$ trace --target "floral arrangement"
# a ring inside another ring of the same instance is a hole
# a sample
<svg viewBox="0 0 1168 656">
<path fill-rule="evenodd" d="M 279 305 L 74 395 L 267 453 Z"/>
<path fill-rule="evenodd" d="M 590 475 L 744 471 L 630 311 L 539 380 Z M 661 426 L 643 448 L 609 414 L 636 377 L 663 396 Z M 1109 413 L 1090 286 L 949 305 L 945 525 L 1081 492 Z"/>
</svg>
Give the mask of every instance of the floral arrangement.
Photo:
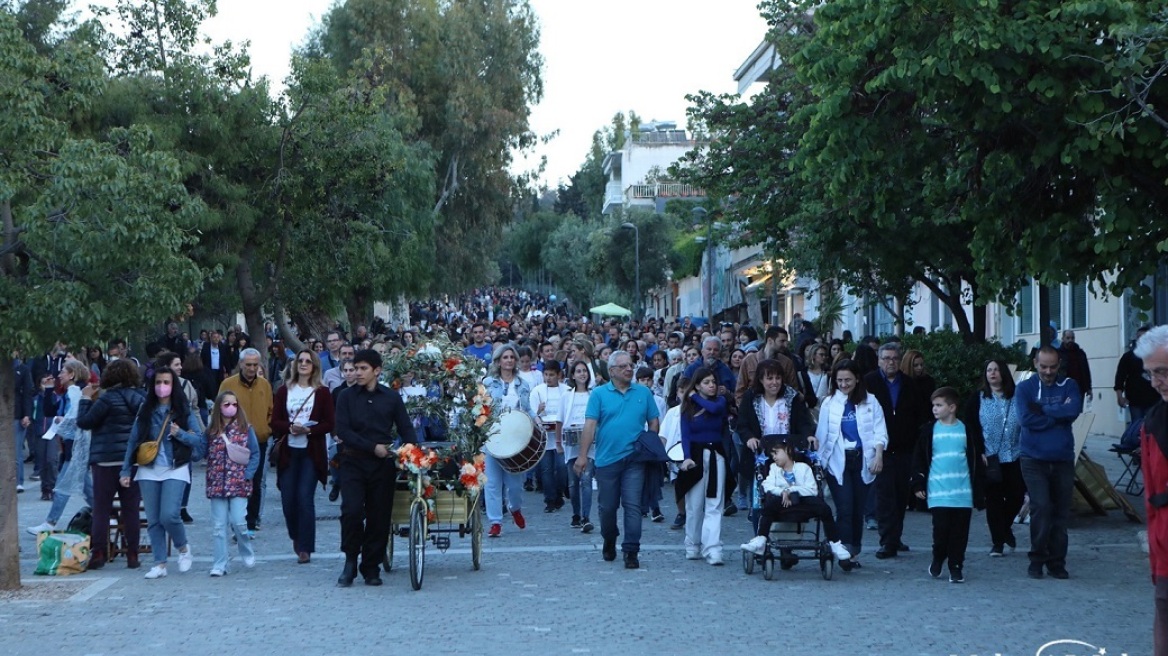
<svg viewBox="0 0 1168 656">
<path fill-rule="evenodd" d="M 415 420 L 425 420 L 432 425 L 441 426 L 445 433 L 445 440 L 453 443 L 454 450 L 461 454 L 478 454 L 499 416 L 493 412 L 491 397 L 481 382 L 486 372 L 486 366 L 481 360 L 464 354 L 462 346 L 451 342 L 443 332 L 433 338 L 389 360 L 383 368 L 382 382 L 400 391 L 406 384 L 426 390 L 424 394 L 411 394 L 406 401 L 407 410 Z"/>
</svg>

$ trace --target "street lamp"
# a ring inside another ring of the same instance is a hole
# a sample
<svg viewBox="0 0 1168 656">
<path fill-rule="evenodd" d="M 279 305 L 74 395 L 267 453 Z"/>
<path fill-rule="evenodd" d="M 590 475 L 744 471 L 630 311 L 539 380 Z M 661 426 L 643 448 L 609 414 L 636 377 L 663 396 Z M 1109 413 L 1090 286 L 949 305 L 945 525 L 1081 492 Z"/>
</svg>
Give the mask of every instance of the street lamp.
<svg viewBox="0 0 1168 656">
<path fill-rule="evenodd" d="M 639 242 L 639 230 L 638 226 L 630 222 L 621 223 L 621 228 L 626 230 L 630 229 L 634 231 L 635 235 L 635 293 L 636 305 L 634 309 L 634 318 L 640 321 L 641 317 L 642 302 L 640 289 Z"/>
</svg>

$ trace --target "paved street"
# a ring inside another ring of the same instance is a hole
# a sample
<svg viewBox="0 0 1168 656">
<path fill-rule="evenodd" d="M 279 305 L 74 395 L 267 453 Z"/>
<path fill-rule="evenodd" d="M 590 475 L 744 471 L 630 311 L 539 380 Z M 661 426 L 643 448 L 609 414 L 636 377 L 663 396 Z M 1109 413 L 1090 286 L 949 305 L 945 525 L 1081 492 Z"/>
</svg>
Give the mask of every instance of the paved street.
<svg viewBox="0 0 1168 656">
<path fill-rule="evenodd" d="M 983 514 L 975 514 L 964 586 L 927 576 L 930 521 L 925 513 L 909 513 L 905 538 L 912 552 L 891 562 L 874 559 L 876 532 L 867 532 L 863 569 L 822 581 L 816 562 L 803 562 L 770 582 L 742 572 L 737 545 L 748 538 L 748 523 L 740 515 L 725 522 L 726 568 L 684 559 L 680 532 L 646 522 L 640 571 L 601 561 L 599 532 L 586 536 L 568 528 L 570 511 L 544 515 L 541 494 L 524 494 L 529 527 L 520 532 L 508 520 L 502 539 L 486 541 L 482 571 L 472 571 L 468 540 L 457 539 L 446 554 L 428 551 L 424 589 L 413 593 L 405 567 L 405 541 L 398 538 L 394 569 L 381 588 L 334 588 L 340 567 L 338 505 L 318 494 L 318 552 L 310 565 L 297 565 L 283 527 L 278 497 L 271 482 L 255 570 L 234 564 L 230 576 L 210 579 L 210 526 L 199 475 L 191 509 L 197 523 L 188 527 L 197 562 L 191 572 L 149 582 L 117 561 L 100 571 L 26 586 L 40 593 L 41 601 L 0 601 L 0 654 L 203 654 L 215 652 L 348 654 L 426 652 L 441 654 L 733 654 L 782 652 L 796 654 L 1035 654 L 1050 640 L 1073 639 L 1094 645 L 1045 650 L 1042 654 L 1150 654 L 1152 599 L 1147 560 L 1136 539 L 1140 527 L 1113 510 L 1108 517 L 1077 517 L 1072 526 L 1069 581 L 1026 578 L 1027 528 L 1018 526 L 1019 552 L 991 560 Z M 28 492 L 20 498 L 21 525 L 41 522 L 49 504 Z M 1087 449 L 1094 459 L 1114 470 L 1109 438 L 1091 437 Z M 22 536 L 24 555 L 32 554 L 34 539 Z M 33 579 L 34 560 L 25 560 L 26 581 Z M 64 516 L 70 517 L 80 504 L 74 499 Z"/>
</svg>

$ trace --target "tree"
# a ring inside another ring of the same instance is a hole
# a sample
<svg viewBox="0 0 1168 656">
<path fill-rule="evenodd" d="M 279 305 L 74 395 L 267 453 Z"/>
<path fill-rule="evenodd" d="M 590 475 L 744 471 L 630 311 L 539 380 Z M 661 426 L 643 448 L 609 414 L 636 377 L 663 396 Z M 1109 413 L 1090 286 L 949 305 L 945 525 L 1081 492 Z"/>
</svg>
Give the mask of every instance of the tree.
<svg viewBox="0 0 1168 656">
<path fill-rule="evenodd" d="M 855 290 L 902 298 L 910 280 L 922 284 L 950 307 L 966 340 L 984 339 L 985 303 L 998 300 L 1012 306 L 1015 291 L 1031 275 L 1046 283 L 1092 280 L 1117 292 L 1155 269 L 1147 249 L 1131 249 L 1117 256 L 1124 244 L 1163 242 L 1163 222 L 1138 221 L 1137 216 L 1163 214 L 1163 168 L 1162 140 L 1093 132 L 1085 126 L 1127 102 L 1117 98 L 1117 77 L 1095 63 L 1117 52 L 1116 30 L 1146 21 L 1148 7 L 1118 0 L 1090 3 L 1023 2 L 940 3 L 835 1 L 788 3 L 771 0 L 762 5 L 783 64 L 762 95 L 745 104 L 735 97 L 696 96 L 694 113 L 716 140 L 708 155 L 690 157 L 688 176 L 702 186 L 734 199 L 729 211 L 744 219 L 749 234 L 804 273 L 838 280 Z M 966 320 L 963 303 L 974 304 L 973 322 Z M 1124 120 L 1142 121 L 1128 110 Z"/>
<path fill-rule="evenodd" d="M 391 109 L 418 118 L 417 138 L 428 143 L 433 152 L 435 242 L 429 260 L 444 263 L 443 275 L 431 279 L 432 291 L 456 291 L 481 282 L 494 266 L 494 260 L 482 254 L 497 252 L 503 226 L 511 217 L 515 189 L 524 182 L 508 175 L 513 152 L 536 144 L 528 124 L 530 106 L 542 97 L 541 58 L 537 51 L 539 36 L 536 17 L 526 0 L 510 0 L 434 2 L 430 0 L 348 0 L 331 10 L 309 51 L 328 58 L 341 72 L 364 77 L 371 86 L 384 87 Z"/>
<path fill-rule="evenodd" d="M 89 26 L 78 27 L 62 21 L 21 21 L 18 7 L 0 3 L 0 75 L 6 82 L 0 89 L 4 107 L 21 109 L 0 114 L 0 133 L 6 164 L 0 171 L 0 212 L 4 221 L 0 247 L 0 348 L 38 353 L 56 338 L 83 345 L 101 336 L 128 332 L 145 316 L 165 316 L 179 312 L 206 274 L 182 253 L 190 244 L 204 207 L 183 188 L 177 161 L 155 150 L 154 134 L 146 127 L 113 128 L 102 138 L 79 138 L 69 132 L 69 118 L 85 113 L 103 91 L 107 80 Z M 20 586 L 15 480 L 15 442 L 12 432 L 13 369 L 7 365 L 0 367 L 0 537 L 0 589 L 13 589 Z M 20 27 L 54 25 L 54 29 L 40 29 L 30 39 Z M 95 249 L 95 238 L 105 242 Z"/>
</svg>

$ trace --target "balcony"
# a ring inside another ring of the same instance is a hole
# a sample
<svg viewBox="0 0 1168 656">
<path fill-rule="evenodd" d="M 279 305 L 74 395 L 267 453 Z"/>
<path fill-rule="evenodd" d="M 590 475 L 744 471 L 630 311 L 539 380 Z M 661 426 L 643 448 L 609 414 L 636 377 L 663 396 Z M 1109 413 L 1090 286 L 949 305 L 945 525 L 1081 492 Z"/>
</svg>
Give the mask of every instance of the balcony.
<svg viewBox="0 0 1168 656">
<path fill-rule="evenodd" d="M 625 194 L 628 200 L 666 198 L 664 199 L 681 198 L 701 198 L 706 196 L 704 190 L 689 184 L 669 183 L 660 183 L 658 184 L 630 185 L 626 190 Z"/>
<path fill-rule="evenodd" d="M 606 184 L 602 214 L 610 214 L 615 209 L 623 206 L 624 202 L 624 197 L 621 188 L 621 183 L 618 181 L 611 181 Z"/>
</svg>

